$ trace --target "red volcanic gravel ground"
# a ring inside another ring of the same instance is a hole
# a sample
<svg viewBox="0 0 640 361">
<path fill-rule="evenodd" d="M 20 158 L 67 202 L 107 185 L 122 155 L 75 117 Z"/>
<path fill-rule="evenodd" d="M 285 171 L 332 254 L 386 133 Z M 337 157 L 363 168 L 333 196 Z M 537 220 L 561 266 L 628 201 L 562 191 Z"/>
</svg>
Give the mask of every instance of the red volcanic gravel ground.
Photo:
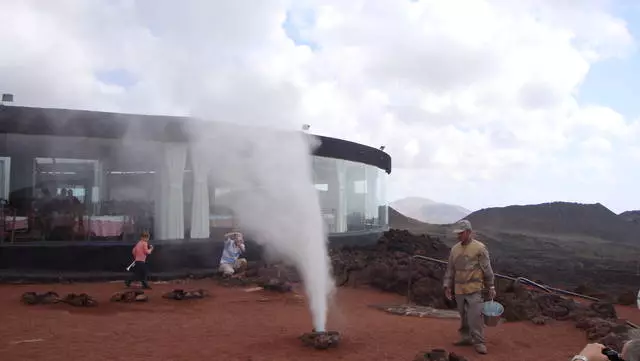
<svg viewBox="0 0 640 361">
<path fill-rule="evenodd" d="M 108 361 L 167 360 L 252 360 L 410 360 L 420 351 L 442 348 L 467 356 L 472 360 L 563 360 L 578 352 L 586 342 L 585 334 L 568 322 L 556 322 L 552 325 L 536 326 L 530 323 L 510 323 L 487 329 L 489 355 L 479 357 L 472 349 L 450 346 L 457 337 L 458 320 L 394 316 L 367 306 L 371 304 L 401 304 L 403 297 L 367 289 L 339 288 L 329 319 L 329 329 L 339 330 L 343 336 L 341 347 L 322 351 L 303 347 L 297 337 L 312 328 L 305 303 L 293 294 L 274 294 L 263 291 L 246 293 L 240 288 L 222 288 L 211 280 L 199 280 L 181 284 L 156 284 L 149 294 L 149 303 L 118 304 L 107 301 L 112 293 L 123 290 L 122 283 L 54 285 L 0 285 L 0 361 L 23 360 L 64 361 L 77 360 Z M 45 292 L 51 290 L 61 294 L 86 292 L 101 302 L 97 308 L 76 308 L 65 304 L 28 306 L 19 303 L 20 295 L 27 291 Z M 205 288 L 213 295 L 202 300 L 176 301 L 162 299 L 161 294 L 174 288 Z M 637 310 L 628 309 L 626 317 L 637 316 Z"/>
</svg>

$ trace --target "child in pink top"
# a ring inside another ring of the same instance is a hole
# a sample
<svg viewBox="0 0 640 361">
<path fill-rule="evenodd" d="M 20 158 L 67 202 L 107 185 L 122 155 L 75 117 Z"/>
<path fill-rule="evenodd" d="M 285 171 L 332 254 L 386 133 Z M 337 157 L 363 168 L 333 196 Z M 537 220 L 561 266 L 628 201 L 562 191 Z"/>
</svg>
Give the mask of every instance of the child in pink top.
<svg viewBox="0 0 640 361">
<path fill-rule="evenodd" d="M 148 273 L 146 259 L 148 255 L 152 253 L 154 247 L 148 244 L 150 236 L 148 232 L 143 232 L 140 239 L 137 243 L 132 250 L 132 254 L 134 258 L 135 262 L 134 269 L 134 273 L 130 279 L 125 281 L 126 288 L 130 286 L 132 282 L 139 281 L 144 289 L 151 289 L 147 282 L 147 277 Z"/>
</svg>

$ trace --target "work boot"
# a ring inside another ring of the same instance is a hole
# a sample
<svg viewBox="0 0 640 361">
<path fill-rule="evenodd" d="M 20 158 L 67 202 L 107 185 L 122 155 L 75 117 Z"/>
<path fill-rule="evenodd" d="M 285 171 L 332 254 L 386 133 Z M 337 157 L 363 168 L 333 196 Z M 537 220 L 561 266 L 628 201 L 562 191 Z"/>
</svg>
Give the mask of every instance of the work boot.
<svg viewBox="0 0 640 361">
<path fill-rule="evenodd" d="M 460 340 L 453 343 L 454 346 L 470 346 L 472 345 L 472 341 L 470 339 L 466 338 L 465 338 L 460 339 Z"/>
<path fill-rule="evenodd" d="M 474 347 L 475 351 L 480 354 L 487 354 L 487 348 L 485 344 L 475 344 Z"/>
</svg>

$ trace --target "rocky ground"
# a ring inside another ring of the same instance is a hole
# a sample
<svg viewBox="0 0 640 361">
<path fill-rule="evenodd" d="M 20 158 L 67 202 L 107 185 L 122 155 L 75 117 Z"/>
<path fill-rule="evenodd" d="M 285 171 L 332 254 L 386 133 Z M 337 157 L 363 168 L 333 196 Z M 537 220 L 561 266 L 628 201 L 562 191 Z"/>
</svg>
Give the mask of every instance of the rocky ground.
<svg viewBox="0 0 640 361">
<path fill-rule="evenodd" d="M 397 230 L 390 230 L 383 235 L 376 245 L 364 247 L 344 247 L 330 250 L 330 254 L 336 285 L 354 287 L 368 285 L 383 291 L 408 296 L 409 286 L 411 301 L 416 304 L 441 309 L 456 309 L 455 301 L 446 300 L 442 286 L 442 280 L 446 266 L 433 262 L 411 261 L 411 255 L 421 255 L 446 261 L 450 248 L 437 238 L 424 235 L 414 235 L 407 231 Z M 629 329 L 624 320 L 618 319 L 613 303 L 607 302 L 590 302 L 534 290 L 508 280 L 497 279 L 498 296 L 496 300 L 506 307 L 503 316 L 507 322 L 518 321 L 529 321 L 537 325 L 543 325 L 556 321 L 572 321 L 577 327 L 585 330 L 588 340 L 601 342 L 619 350 L 623 341 L 629 338 Z M 294 269 L 278 265 L 267 265 L 263 263 L 251 263 L 246 278 L 238 279 L 220 280 L 223 285 L 232 286 L 257 284 L 265 288 L 283 292 L 290 291 L 293 283 L 300 281 Z M 627 293 L 620 296 L 621 303 L 630 304 L 635 302 L 635 295 Z M 596 297 L 601 295 L 587 287 L 581 287 L 575 291 Z M 495 270 L 500 266 L 494 265 Z"/>
<path fill-rule="evenodd" d="M 384 291 L 407 295 L 409 290 L 409 278 L 411 278 L 411 301 L 421 305 L 439 308 L 455 308 L 455 303 L 446 300 L 443 296 L 442 280 L 446 266 L 431 262 L 414 262 L 412 267 L 410 263 L 410 255 L 417 254 L 443 260 L 447 259 L 449 248 L 437 238 L 424 235 L 417 236 L 406 231 L 392 230 L 384 234 L 376 246 L 367 247 L 334 249 L 330 252 L 336 281 L 340 285 L 369 285 Z M 613 304 L 606 302 L 579 302 L 571 298 L 532 290 L 508 280 L 497 280 L 498 295 L 496 300 L 505 306 L 504 318 L 508 321 L 530 321 L 539 326 L 557 320 L 575 322 L 577 327 L 585 330 L 590 341 L 598 341 L 618 349 L 627 338 L 629 329 L 624 320 L 618 320 Z M 620 299 L 628 305 L 635 296 L 628 294 L 623 294 Z M 589 294 L 585 288 L 581 290 Z"/>
<path fill-rule="evenodd" d="M 439 309 L 456 309 L 455 301 L 446 300 L 442 286 L 442 281 L 446 266 L 435 262 L 419 261 L 411 261 L 411 255 L 420 255 L 442 260 L 447 260 L 450 248 L 436 237 L 424 235 L 415 235 L 405 230 L 390 230 L 381 237 L 377 244 L 369 246 L 335 248 L 330 250 L 330 257 L 337 286 L 355 287 L 367 285 L 381 290 L 406 296 L 410 294 L 411 302 L 423 306 L 427 306 Z M 624 320 L 619 320 L 612 302 L 591 302 L 538 291 L 499 277 L 496 281 L 498 293 L 496 300 L 506 307 L 503 316 L 507 322 L 520 321 L 529 321 L 537 325 L 543 325 L 556 321 L 573 321 L 576 327 L 585 330 L 588 340 L 601 342 L 619 350 L 623 341 L 629 338 L 629 329 Z M 281 292 L 290 292 L 294 283 L 301 281 L 293 268 L 280 265 L 268 265 L 262 262 L 254 262 L 250 264 L 245 278 L 218 281 L 225 286 L 248 286 L 256 284 L 266 289 Z M 618 297 L 621 304 L 635 304 L 635 295 L 627 292 Z M 603 296 L 589 287 L 583 286 L 575 290 L 579 293 L 597 297 Z M 499 265 L 494 264 L 494 269 L 507 273 L 501 270 Z"/>
<path fill-rule="evenodd" d="M 328 329 L 339 331 L 342 336 L 339 346 L 321 350 L 305 347 L 299 336 L 310 332 L 312 327 L 307 303 L 300 285 L 294 285 L 294 292 L 253 291 L 254 287 L 221 287 L 216 280 L 203 279 L 152 283 L 153 290 L 143 290 L 148 299 L 144 302 L 112 302 L 111 297 L 126 290 L 121 282 L 30 285 L 0 285 L 0 360 L 5 361 L 31 360 L 54 361 L 89 359 L 96 361 L 142 361 L 173 360 L 192 361 L 208 359 L 238 361 L 303 360 L 412 360 L 417 353 L 433 353 L 433 349 L 443 349 L 472 361 L 482 360 L 501 361 L 567 360 L 587 343 L 583 332 L 566 321 L 540 327 L 530 322 L 509 322 L 487 329 L 486 334 L 490 355 L 478 356 L 471 347 L 457 347 L 450 344 L 456 339 L 459 320 L 397 316 L 368 306 L 372 304 L 402 304 L 404 296 L 365 287 L 342 287 L 338 289 L 331 305 L 328 320 Z M 48 291 L 61 296 L 84 293 L 99 303 L 93 307 L 81 307 L 65 303 L 26 305 L 20 302 L 21 295 L 30 291 L 42 296 Z M 186 291 L 205 289 L 209 296 L 200 299 L 178 300 L 163 297 L 178 288 Z"/>
<path fill-rule="evenodd" d="M 391 303 L 384 303 L 383 298 L 369 293 L 366 298 L 367 304 L 402 304 L 407 294 L 411 291 L 411 301 L 417 304 L 442 309 L 454 309 L 456 305 L 443 297 L 442 280 L 445 266 L 432 262 L 410 262 L 410 256 L 416 254 L 443 260 L 448 257 L 449 247 L 435 237 L 413 235 L 406 231 L 392 230 L 385 233 L 376 245 L 365 247 L 347 247 L 332 249 L 330 253 L 333 271 L 336 282 L 341 288 L 337 305 L 343 305 L 363 299 L 354 288 L 367 285 L 386 292 Z M 501 327 L 490 328 L 489 333 L 499 332 L 504 339 L 489 338 L 497 347 L 509 349 L 515 352 L 529 342 L 541 342 L 546 346 L 556 342 L 556 351 L 560 349 L 562 335 L 568 331 L 557 332 L 569 326 L 570 322 L 587 335 L 584 341 L 597 341 L 619 350 L 623 342 L 635 332 L 619 317 L 613 304 L 606 302 L 590 302 L 537 291 L 509 281 L 499 280 L 497 284 L 498 294 L 496 300 L 506 307 L 503 316 L 507 323 Z M 282 316 L 289 318 L 290 307 L 301 307 L 299 295 L 292 294 L 300 280 L 294 269 L 280 265 L 270 265 L 263 262 L 252 262 L 244 278 L 218 279 L 215 283 L 230 291 L 213 291 L 213 296 L 197 302 L 216 303 L 220 295 L 239 298 L 237 302 L 252 299 L 259 303 L 272 304 L 274 299 L 284 300 L 285 308 L 276 311 Z M 348 331 L 351 336 L 358 327 L 370 328 L 380 332 L 389 328 L 388 322 L 392 322 L 397 328 L 399 324 L 414 325 L 405 330 L 409 334 L 415 334 L 420 328 L 416 322 L 421 322 L 418 317 L 399 317 L 397 322 L 367 311 L 358 311 L 352 306 L 347 314 L 365 312 L 367 319 L 364 324 L 359 317 L 351 317 L 349 322 L 360 323 L 357 327 L 344 324 L 337 328 Z M 55 292 L 23 293 L 22 301 L 26 304 L 50 303 L 51 299 L 59 299 L 61 304 L 76 305 L 71 301 L 82 300 L 85 294 L 75 294 L 76 285 L 56 286 Z M 133 307 L 136 295 L 128 297 L 120 292 L 104 295 L 108 291 L 115 292 L 120 285 L 106 288 L 84 285 L 93 296 L 94 287 L 99 296 L 116 302 L 102 303 L 95 312 L 114 311 L 115 304 L 122 304 L 123 300 L 130 299 Z M 186 299 L 185 295 L 192 294 L 203 297 L 208 293 L 203 289 L 188 291 L 176 287 L 180 280 L 168 285 L 159 285 L 163 299 Z M 399 340 L 392 331 L 384 334 L 373 334 L 365 336 L 380 341 L 383 337 L 389 350 Z M 432 324 L 452 328 L 446 338 L 454 339 L 457 320 L 438 320 L 430 319 Z M 424 331 L 426 343 L 435 347 L 446 346 L 436 333 Z M 238 305 L 237 310 L 245 316 L 251 315 L 251 324 L 258 317 L 266 317 L 252 308 L 243 308 Z M 508 329 L 515 328 L 527 329 L 527 338 L 516 342 Z M 3 306 L 9 309 L 8 302 L 15 302 L 18 298 L 14 286 L 6 286 L 4 290 L 12 297 L 6 299 Z M 232 321 L 224 315 L 213 316 L 212 309 L 207 309 L 213 324 Z M 5 319 L 16 325 L 30 313 Z M 204 286 L 206 281 L 187 280 L 185 286 Z M 357 349 L 358 337 L 351 339 L 347 337 L 347 346 Z M 258 285 L 262 291 L 248 293 L 238 289 L 237 285 L 247 290 Z M 149 292 L 150 301 L 141 304 L 156 303 L 155 286 L 153 291 Z M 632 304 L 635 295 L 625 294 L 621 298 Z M 512 359 L 513 354 L 504 354 L 494 359 Z M 354 359 L 367 359 L 364 350 Z M 174 316 L 155 309 L 168 319 Z M 306 320 L 294 327 L 300 332 L 300 325 L 310 322 Z M 586 288 L 577 290 L 586 293 L 594 292 Z M 265 319 L 261 327 L 267 327 L 269 321 Z M 233 306 L 225 301 L 226 310 Z M 57 292 L 68 296 L 60 299 Z M 192 305 L 192 303 L 177 302 L 176 304 Z M 126 313 L 125 309 L 119 308 L 117 312 Z M 276 310 L 264 311 L 275 315 Z M 176 312 L 178 306 L 172 307 L 172 312 Z M 347 295 L 354 298 L 347 302 Z M 25 287 L 15 286 L 27 292 Z M 252 337 L 260 339 L 259 333 Z M 360 352 L 350 348 L 349 352 Z M 126 322 L 134 322 L 135 317 Z"/>
</svg>

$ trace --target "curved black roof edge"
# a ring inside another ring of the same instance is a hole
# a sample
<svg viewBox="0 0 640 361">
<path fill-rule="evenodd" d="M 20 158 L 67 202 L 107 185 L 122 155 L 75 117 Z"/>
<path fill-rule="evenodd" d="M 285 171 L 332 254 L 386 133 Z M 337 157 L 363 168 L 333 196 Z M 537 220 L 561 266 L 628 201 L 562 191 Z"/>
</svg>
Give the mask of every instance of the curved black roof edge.
<svg viewBox="0 0 640 361">
<path fill-rule="evenodd" d="M 317 136 L 321 141 L 321 145 L 314 151 L 314 155 L 332 158 L 347 160 L 366 164 L 378 167 L 390 175 L 391 171 L 391 156 L 382 150 L 354 142 L 341 139 L 322 136 Z"/>
<path fill-rule="evenodd" d="M 190 133 L 186 126 L 197 126 L 201 121 L 188 117 L 157 115 L 143 115 L 81 110 L 11 106 L 0 106 L 0 133 L 11 133 L 35 135 L 51 135 L 77 137 L 116 139 L 133 136 L 138 139 L 145 140 L 187 142 L 190 138 Z M 322 142 L 314 151 L 314 155 L 357 162 L 375 166 L 391 174 L 391 158 L 389 154 L 379 149 L 365 145 L 341 139 L 315 135 Z"/>
</svg>

